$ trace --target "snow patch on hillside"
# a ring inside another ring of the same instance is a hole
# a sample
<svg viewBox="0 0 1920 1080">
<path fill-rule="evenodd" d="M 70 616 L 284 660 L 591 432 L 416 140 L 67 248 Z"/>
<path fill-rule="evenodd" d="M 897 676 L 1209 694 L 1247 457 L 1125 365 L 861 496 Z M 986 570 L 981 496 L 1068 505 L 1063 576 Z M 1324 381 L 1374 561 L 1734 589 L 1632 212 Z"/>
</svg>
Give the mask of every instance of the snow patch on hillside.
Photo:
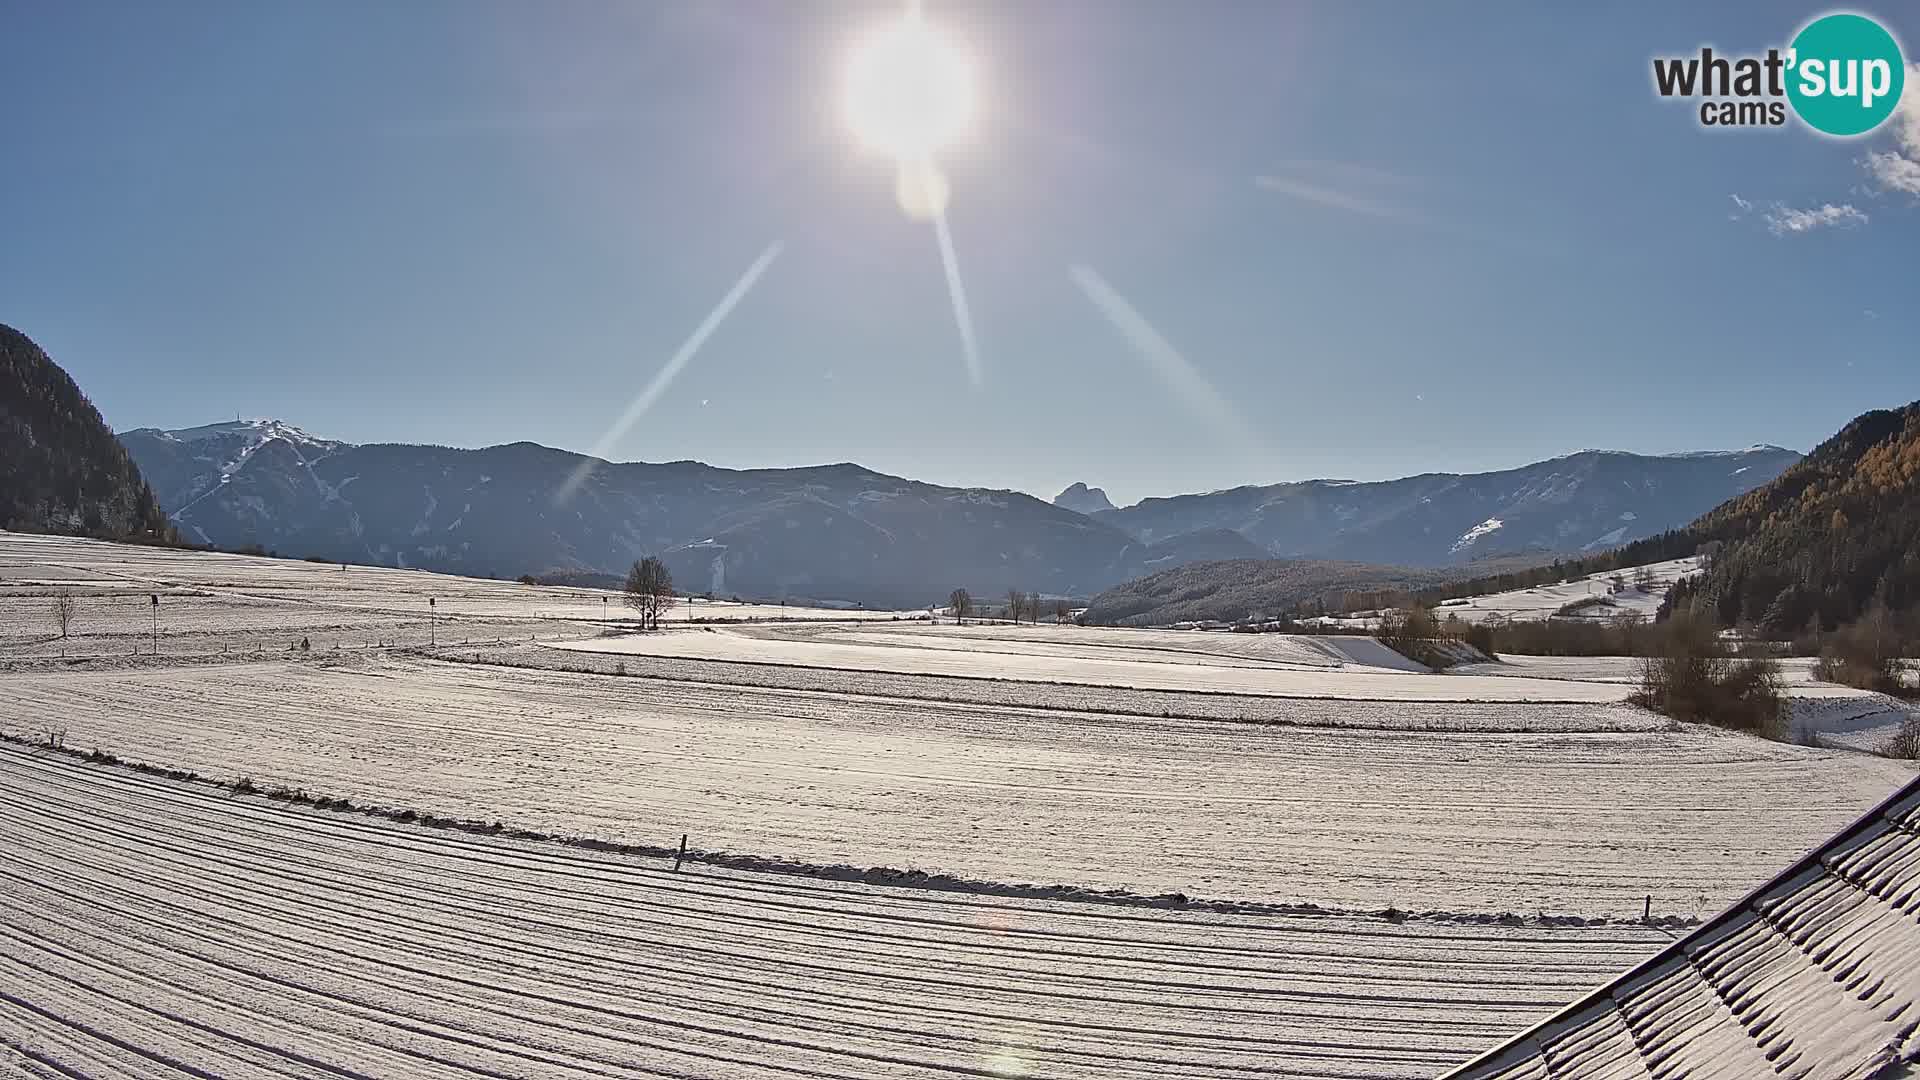
<svg viewBox="0 0 1920 1080">
<path fill-rule="evenodd" d="M 1457 553 L 1474 544 L 1484 537 L 1489 535 L 1504 527 L 1504 521 L 1496 517 L 1491 517 L 1467 531 L 1451 547 L 1452 552 Z"/>
<path fill-rule="evenodd" d="M 1606 600 L 1612 603 L 1596 603 L 1576 617 L 1610 618 L 1623 614 L 1637 614 L 1651 619 L 1674 582 L 1699 572 L 1701 563 L 1697 556 L 1648 564 L 1644 567 L 1650 580 L 1648 592 L 1641 592 L 1636 583 L 1642 566 L 1569 579 L 1564 582 L 1532 588 L 1445 601 L 1436 610 L 1441 616 L 1456 615 L 1468 622 L 1517 620 L 1530 621 L 1551 618 L 1564 606 L 1582 600 Z"/>
<path fill-rule="evenodd" d="M 1582 550 L 1592 550 L 1616 546 L 1623 540 L 1627 532 L 1627 527 L 1623 526 L 1601 535 L 1583 546 Z"/>
</svg>

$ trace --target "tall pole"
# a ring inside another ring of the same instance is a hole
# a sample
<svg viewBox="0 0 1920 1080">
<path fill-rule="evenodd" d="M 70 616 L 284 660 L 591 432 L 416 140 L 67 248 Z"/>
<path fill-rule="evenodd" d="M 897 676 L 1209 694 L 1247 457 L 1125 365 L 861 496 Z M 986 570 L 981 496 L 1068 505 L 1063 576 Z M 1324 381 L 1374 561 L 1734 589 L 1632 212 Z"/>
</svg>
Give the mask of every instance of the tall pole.
<svg viewBox="0 0 1920 1080">
<path fill-rule="evenodd" d="M 437 647 L 436 601 L 434 597 L 429 597 L 430 615 L 430 647 Z"/>
<path fill-rule="evenodd" d="M 158 651 L 157 635 L 158 598 L 157 594 L 150 594 L 150 605 L 152 616 L 152 635 L 153 651 L 156 656 Z"/>
</svg>

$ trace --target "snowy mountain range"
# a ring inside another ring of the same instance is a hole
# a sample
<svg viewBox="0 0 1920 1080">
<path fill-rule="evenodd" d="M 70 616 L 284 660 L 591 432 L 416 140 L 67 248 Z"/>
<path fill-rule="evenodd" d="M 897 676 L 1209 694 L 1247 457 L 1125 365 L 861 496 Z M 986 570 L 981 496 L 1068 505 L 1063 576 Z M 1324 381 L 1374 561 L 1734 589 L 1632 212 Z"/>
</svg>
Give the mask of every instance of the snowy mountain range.
<svg viewBox="0 0 1920 1080">
<path fill-rule="evenodd" d="M 1771 445 L 1743 449 L 1656 456 L 1592 449 L 1508 470 L 1475 474 L 1435 473 L 1382 482 L 1313 480 L 1147 500 L 1128 507 L 1092 514 L 1146 543 L 1202 528 L 1234 530 L 1271 556 L 1329 558 L 1418 567 L 1446 566 L 1497 554 L 1532 552 L 1574 553 L 1598 551 L 1686 525 L 1708 509 L 1767 482 L 1801 458 L 1799 453 Z"/>
<path fill-rule="evenodd" d="M 1204 532 L 1153 545 L 1137 542 L 1119 529 L 1017 492 L 939 487 L 843 464 L 794 469 L 730 470 L 692 462 L 615 464 L 526 442 L 474 450 L 395 444 L 355 445 L 317 437 L 281 421 L 248 419 L 180 430 L 138 429 L 119 436 L 185 538 L 230 549 L 257 546 L 283 554 L 424 568 L 485 576 L 619 574 L 640 554 L 662 554 L 683 590 L 860 602 L 891 606 L 925 605 L 962 586 L 986 597 L 1017 589 L 1086 596 L 1113 583 L 1196 559 L 1243 557 L 1258 550 L 1238 535 Z"/>
<path fill-rule="evenodd" d="M 286 554 L 498 576 L 528 573 L 619 574 L 640 554 L 662 553 L 683 589 L 907 606 L 941 600 L 956 586 L 990 597 L 1011 588 L 1080 596 L 1189 562 L 1305 554 L 1422 566 L 1452 565 L 1494 552 L 1568 552 L 1620 543 L 1684 523 L 1725 499 L 1771 478 L 1799 455 L 1770 446 L 1722 454 L 1656 457 L 1590 451 L 1501 473 L 1426 476 L 1372 484 L 1314 481 L 1151 500 L 1114 510 L 1101 491 L 1077 485 L 1061 495 L 1091 514 L 1015 492 L 931 485 L 846 464 L 791 469 L 731 470 L 691 462 L 615 464 L 525 442 L 474 450 L 399 444 L 358 445 L 321 438 L 278 420 L 240 420 L 181 430 L 137 429 L 118 436 L 185 538 L 231 549 L 255 545 Z"/>
</svg>

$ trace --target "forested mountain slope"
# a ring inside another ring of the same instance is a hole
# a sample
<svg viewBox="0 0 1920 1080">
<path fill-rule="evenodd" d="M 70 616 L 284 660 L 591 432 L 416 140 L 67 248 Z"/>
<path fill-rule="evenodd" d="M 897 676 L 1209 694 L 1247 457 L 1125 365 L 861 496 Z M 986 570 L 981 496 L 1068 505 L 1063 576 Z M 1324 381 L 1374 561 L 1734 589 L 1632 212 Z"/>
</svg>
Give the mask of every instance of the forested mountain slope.
<svg viewBox="0 0 1920 1080">
<path fill-rule="evenodd" d="M 24 333 L 0 323 L 0 527 L 20 531 L 78 534 L 111 538 L 170 538 L 167 520 L 131 458 L 75 381 Z"/>
<path fill-rule="evenodd" d="M 1857 617 L 1877 603 L 1900 614 L 1920 609 L 1920 401 L 1899 409 L 1870 412 L 1856 419 L 1776 479 L 1707 513 L 1689 529 L 1697 541 L 1722 540 L 1723 546 L 1693 593 L 1711 602 L 1724 624 L 1754 623 L 1781 634 L 1806 628 L 1815 618 L 1827 629 Z"/>
</svg>

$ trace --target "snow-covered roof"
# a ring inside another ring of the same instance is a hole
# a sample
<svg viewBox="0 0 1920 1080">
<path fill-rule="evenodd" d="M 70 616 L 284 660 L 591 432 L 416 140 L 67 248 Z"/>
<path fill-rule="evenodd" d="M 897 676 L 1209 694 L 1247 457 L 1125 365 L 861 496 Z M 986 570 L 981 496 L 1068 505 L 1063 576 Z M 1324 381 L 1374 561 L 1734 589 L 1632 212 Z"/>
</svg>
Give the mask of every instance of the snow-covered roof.
<svg viewBox="0 0 1920 1080">
<path fill-rule="evenodd" d="M 1552 1017 L 1445 1076 L 1447 1080 L 1588 1080 L 1779 1076 L 1863 1080 L 1920 1075 L 1920 846 L 1920 778 L 1724 913 Z"/>
</svg>

